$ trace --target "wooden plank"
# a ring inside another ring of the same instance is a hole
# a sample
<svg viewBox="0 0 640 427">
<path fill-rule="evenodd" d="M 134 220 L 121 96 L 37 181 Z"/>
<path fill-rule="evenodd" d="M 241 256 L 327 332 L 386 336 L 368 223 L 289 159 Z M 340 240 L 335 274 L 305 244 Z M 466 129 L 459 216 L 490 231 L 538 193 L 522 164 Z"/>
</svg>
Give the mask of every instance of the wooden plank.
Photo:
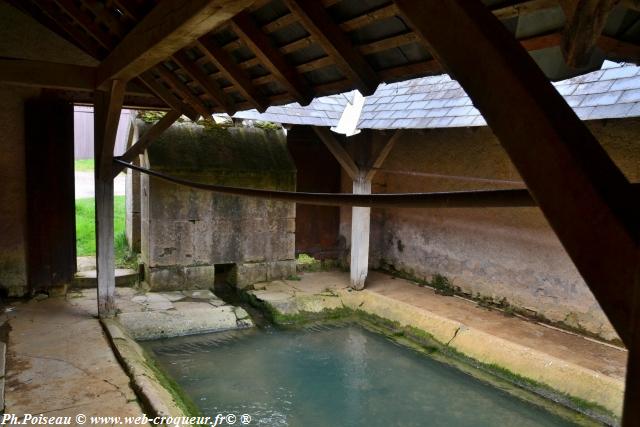
<svg viewBox="0 0 640 427">
<path fill-rule="evenodd" d="M 503 20 L 509 19 L 542 10 L 555 8 L 559 6 L 558 0 L 530 0 L 492 10 L 492 12 L 498 19 Z"/>
<path fill-rule="evenodd" d="M 432 44 L 438 57 L 455 75 L 502 144 L 557 235 L 621 338 L 627 345 L 631 345 L 634 294 L 638 285 L 638 218 L 640 214 L 637 197 L 631 185 L 587 128 L 551 84 L 532 59 L 507 30 L 479 1 L 452 0 L 445 2 L 434 0 L 395 0 L 404 18 Z"/>
<path fill-rule="evenodd" d="M 55 89 L 64 89 L 93 91 L 95 88 L 95 67 L 56 63 L 30 60 L 10 59 L 0 59 L 0 82 L 29 86 L 44 87 Z"/>
<path fill-rule="evenodd" d="M 359 169 L 349 154 L 332 133 L 328 127 L 312 127 L 318 136 L 340 164 L 351 179 L 355 180 L 359 173 Z"/>
<path fill-rule="evenodd" d="M 98 68 L 97 79 L 98 86 L 111 79 L 119 79 L 128 80 L 142 73 L 227 20 L 250 5 L 253 0 L 194 0 L 187 2 L 179 0 L 166 0 L 157 4 L 125 37 L 110 53 Z"/>
<path fill-rule="evenodd" d="M 55 288 L 60 289 L 73 281 L 76 265 L 76 240 L 74 186 L 74 110 L 71 103 L 53 97 L 48 94 L 38 98 L 28 99 L 24 106 L 24 146 L 26 157 L 25 168 L 26 196 L 27 206 L 26 214 L 27 266 L 28 291 L 34 294 L 38 291 L 50 292 Z"/>
<path fill-rule="evenodd" d="M 180 118 L 182 114 L 175 110 L 170 110 L 157 122 L 150 128 L 132 145 L 128 149 L 120 158 L 122 160 L 128 162 L 132 162 L 141 154 L 167 129 Z M 117 164 L 114 168 L 113 177 L 117 176 L 122 171 L 123 166 Z"/>
<path fill-rule="evenodd" d="M 386 159 L 394 146 L 399 139 L 403 135 L 404 131 L 398 128 L 393 134 L 386 142 L 380 150 L 376 156 L 368 171 L 366 173 L 365 180 L 371 181 Z"/>
<path fill-rule="evenodd" d="M 560 3 L 565 12 L 566 20 L 562 46 L 562 51 L 566 62 L 569 66 L 578 67 L 587 65 L 603 29 L 610 11 L 620 0 L 561 0 Z"/>
<path fill-rule="evenodd" d="M 350 284 L 353 289 L 360 290 L 364 288 L 368 270 L 370 230 L 370 222 L 371 208 L 355 206 L 352 210 L 351 237 L 350 264 Z M 360 171 L 353 181 L 353 194 L 371 194 L 371 181 L 366 179 L 366 172 Z"/>
<path fill-rule="evenodd" d="M 195 110 L 180 100 L 161 84 L 160 84 L 150 72 L 146 72 L 139 78 L 148 88 L 173 109 L 181 112 L 193 121 L 198 120 L 199 114 Z"/>
<path fill-rule="evenodd" d="M 263 64 L 267 67 L 281 85 L 302 105 L 308 105 L 314 97 L 310 87 L 297 72 L 293 66 L 289 64 L 281 53 L 271 42 L 267 35 L 258 28 L 248 13 L 244 12 L 235 16 L 232 20 L 234 30 L 238 36 L 242 39 Z"/>
<path fill-rule="evenodd" d="M 222 90 L 200 67 L 189 58 L 184 50 L 180 50 L 172 57 L 180 67 L 205 90 L 207 94 L 231 116 L 237 111 L 235 104 L 231 98 L 225 93 Z"/>
<path fill-rule="evenodd" d="M 284 0 L 285 4 L 299 19 L 305 28 L 337 65 L 338 69 L 353 82 L 355 87 L 365 96 L 373 94 L 379 83 L 378 76 L 366 60 L 353 45 L 346 35 L 332 19 L 324 7 L 315 0 Z"/>
<path fill-rule="evenodd" d="M 212 40 L 206 36 L 199 39 L 197 44 L 199 48 L 204 54 L 214 65 L 234 86 L 249 103 L 260 112 L 264 112 L 268 106 L 268 102 L 259 92 L 252 82 L 249 76 L 238 65 L 229 54 Z"/>
<path fill-rule="evenodd" d="M 187 103 L 205 119 L 210 119 L 211 113 L 209 109 L 202 100 L 192 93 L 189 87 L 185 84 L 172 72 L 166 69 L 163 65 L 160 65 L 154 69 L 159 75 L 161 79 L 167 83 L 177 94 L 181 96 L 186 103 Z"/>
<path fill-rule="evenodd" d="M 101 318 L 114 316 L 116 312 L 115 293 L 114 224 L 114 200 L 112 170 L 113 153 L 120 114 L 124 93 L 124 81 L 113 81 L 108 92 L 95 90 L 94 115 L 95 191 L 96 260 L 98 289 L 97 288 L 98 313 Z"/>
<path fill-rule="evenodd" d="M 633 43 L 621 41 L 614 38 L 602 35 L 597 42 L 597 46 L 605 52 L 607 58 L 612 60 L 628 62 L 636 64 L 640 64 L 640 46 Z"/>
</svg>

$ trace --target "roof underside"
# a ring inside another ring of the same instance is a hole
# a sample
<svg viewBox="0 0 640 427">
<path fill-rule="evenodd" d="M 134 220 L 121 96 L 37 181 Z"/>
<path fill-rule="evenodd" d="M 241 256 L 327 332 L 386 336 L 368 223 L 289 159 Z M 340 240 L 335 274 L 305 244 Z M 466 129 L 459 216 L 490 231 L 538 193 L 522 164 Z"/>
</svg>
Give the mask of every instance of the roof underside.
<svg viewBox="0 0 640 427">
<path fill-rule="evenodd" d="M 349 91 L 358 85 L 348 64 L 330 49 L 304 14 L 287 6 L 289 0 L 257 0 L 249 9 L 164 60 L 139 77 L 138 83 L 163 100 L 171 96 L 201 112 L 232 112 L 254 108 L 264 110 L 267 106 L 296 102 L 306 104 L 314 97 Z M 542 0 L 513 1 L 485 0 L 484 2 L 530 53 L 551 80 L 559 80 L 598 69 L 605 58 L 635 62 L 640 40 L 640 14 L 633 1 L 622 1 L 610 13 L 596 49 L 585 67 L 573 70 L 566 66 L 560 48 L 565 18 L 563 10 L 556 1 Z M 400 17 L 392 0 L 320 0 L 321 11 L 350 43 L 354 54 L 364 60 L 363 67 L 372 70 L 375 85 L 425 76 L 442 74 L 444 70 L 428 51 L 427 45 Z M 155 6 L 156 0 L 7 0 L 13 5 L 71 42 L 98 60 L 103 60 L 118 44 Z M 291 72 L 282 74 L 283 68 Z"/>
</svg>

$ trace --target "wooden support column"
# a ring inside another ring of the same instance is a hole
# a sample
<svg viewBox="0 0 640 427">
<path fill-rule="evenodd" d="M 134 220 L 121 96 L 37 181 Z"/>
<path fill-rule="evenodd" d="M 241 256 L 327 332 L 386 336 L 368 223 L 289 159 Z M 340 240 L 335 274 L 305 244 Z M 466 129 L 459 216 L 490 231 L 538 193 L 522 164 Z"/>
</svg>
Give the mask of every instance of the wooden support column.
<svg viewBox="0 0 640 427">
<path fill-rule="evenodd" d="M 366 159 L 367 163 L 359 168 L 353 159 L 328 128 L 313 127 L 317 134 L 347 173 L 352 180 L 352 190 L 353 194 L 367 195 L 371 193 L 372 180 L 377 170 L 383 163 L 402 132 L 397 130 L 376 155 L 374 160 L 370 156 Z M 350 269 L 350 284 L 353 289 L 360 290 L 364 288 L 368 270 L 370 226 L 371 207 L 353 206 L 352 211 Z"/>
<path fill-rule="evenodd" d="M 364 288 L 366 279 L 368 272 L 369 247 L 370 229 L 370 223 L 371 207 L 352 207 L 351 245 L 350 282 L 352 289 L 360 290 Z M 360 170 L 357 175 L 353 178 L 353 194 L 371 194 L 371 180 L 367 178 L 367 172 Z"/>
<path fill-rule="evenodd" d="M 114 197 L 112 160 L 119 119 L 124 97 L 125 82 L 117 80 L 111 82 L 107 91 L 96 90 L 95 94 L 94 113 L 95 192 L 96 259 L 98 287 L 97 291 L 98 307 L 98 313 L 101 318 L 114 316 L 116 307 L 115 302 L 115 269 L 114 246 Z"/>
</svg>

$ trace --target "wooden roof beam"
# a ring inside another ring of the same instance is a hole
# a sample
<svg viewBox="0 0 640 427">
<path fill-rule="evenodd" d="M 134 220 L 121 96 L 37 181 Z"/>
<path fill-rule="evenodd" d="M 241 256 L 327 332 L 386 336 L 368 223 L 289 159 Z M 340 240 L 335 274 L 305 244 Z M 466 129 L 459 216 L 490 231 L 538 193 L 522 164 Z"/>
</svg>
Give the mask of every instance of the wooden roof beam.
<svg viewBox="0 0 640 427">
<path fill-rule="evenodd" d="M 186 2 L 179 0 L 166 0 L 157 4 L 124 38 L 98 67 L 97 82 L 99 87 L 107 80 L 117 79 L 128 80 L 140 74 L 216 27 L 250 5 L 253 0 L 194 0 Z"/>
<path fill-rule="evenodd" d="M 579 67 L 587 65 L 593 51 L 605 25 L 609 12 L 620 0 L 561 0 L 560 3 L 565 13 L 566 21 L 562 45 L 562 50 L 566 63 L 572 67 Z"/>
<path fill-rule="evenodd" d="M 259 92 L 246 73 L 233 59 L 224 49 L 219 46 L 212 40 L 205 36 L 198 40 L 197 44 L 199 48 L 204 54 L 214 65 L 238 90 L 244 98 L 260 112 L 264 112 L 268 106 L 268 102 Z"/>
<path fill-rule="evenodd" d="M 167 129 L 180 118 L 182 114 L 175 110 L 170 110 L 157 122 L 146 131 L 120 158 L 121 161 L 131 162 L 135 160 L 137 156 L 141 154 Z M 125 167 L 120 164 L 113 164 L 113 177 L 117 176 Z"/>
<path fill-rule="evenodd" d="M 314 0 L 283 0 L 293 14 L 297 16 L 305 28 L 328 55 L 332 57 L 338 67 L 354 84 L 365 97 L 374 93 L 379 83 L 379 78 L 373 69 L 366 60 L 353 45 L 347 36 L 332 19 L 322 4 Z"/>
<path fill-rule="evenodd" d="M 196 96 L 186 84 L 182 82 L 178 76 L 173 72 L 170 71 L 161 64 L 153 69 L 159 74 L 160 78 L 172 88 L 179 96 L 205 119 L 211 119 L 211 113 L 209 109 L 200 98 Z"/>
<path fill-rule="evenodd" d="M 95 90 L 95 67 L 39 61 L 16 59 L 0 59 L 0 82 L 16 85 L 75 91 L 91 92 Z M 154 95 L 135 81 L 127 84 L 125 95 L 150 96 Z"/>
<path fill-rule="evenodd" d="M 308 105 L 313 98 L 313 93 L 311 88 L 298 73 L 292 65 L 288 63 L 280 51 L 274 46 L 269 38 L 254 22 L 249 13 L 243 12 L 235 16 L 232 20 L 233 28 L 236 33 L 271 72 L 279 83 L 289 92 L 290 92 L 300 105 Z"/>
<path fill-rule="evenodd" d="M 360 172 L 360 170 L 350 155 L 334 135 L 329 128 L 314 126 L 313 128 L 315 132 L 345 171 L 349 177 L 354 181 Z"/>
<path fill-rule="evenodd" d="M 159 82 L 155 78 L 149 70 L 140 76 L 140 80 L 159 98 L 175 110 L 181 112 L 193 121 L 197 120 L 199 116 L 198 112 L 188 105 L 179 99 Z"/>
<path fill-rule="evenodd" d="M 184 50 L 180 50 L 172 57 L 178 65 L 194 80 L 199 83 L 202 87 L 215 102 L 222 107 L 227 114 L 232 115 L 237 111 L 235 104 L 231 98 L 220 88 L 218 84 L 214 81 L 194 62 L 190 59 Z"/>
</svg>

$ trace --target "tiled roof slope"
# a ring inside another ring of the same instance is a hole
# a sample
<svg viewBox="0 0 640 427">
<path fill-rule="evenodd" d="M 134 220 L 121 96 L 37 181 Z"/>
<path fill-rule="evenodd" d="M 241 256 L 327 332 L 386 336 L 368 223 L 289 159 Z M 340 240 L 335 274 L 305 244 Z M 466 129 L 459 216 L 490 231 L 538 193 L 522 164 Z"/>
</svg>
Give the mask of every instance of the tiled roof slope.
<svg viewBox="0 0 640 427">
<path fill-rule="evenodd" d="M 445 74 L 389 84 L 381 84 L 373 95 L 366 97 L 358 129 L 432 128 L 486 126 L 486 122 L 458 83 Z M 601 70 L 554 83 L 555 87 L 582 120 L 634 117 L 640 116 L 640 66 L 605 61 Z M 237 113 L 234 117 L 290 124 L 301 124 L 321 126 L 336 126 L 347 102 L 351 100 L 351 93 L 318 98 L 306 107 L 295 104 L 272 107 L 262 114 L 252 110 Z"/>
<path fill-rule="evenodd" d="M 234 118 L 268 121 L 278 123 L 311 125 L 318 126 L 336 126 L 348 102 L 351 102 L 351 93 L 341 94 L 317 98 L 312 101 L 308 106 L 302 107 L 297 103 L 294 103 L 282 106 L 274 106 L 270 107 L 262 114 L 255 109 L 239 112 L 234 115 Z"/>
<path fill-rule="evenodd" d="M 422 78 L 380 86 L 374 94 L 366 98 L 358 127 L 379 129 L 404 128 L 429 128 L 485 126 L 486 122 L 459 84 L 447 75 Z M 606 62 L 601 70 L 558 82 L 553 84 L 581 119 L 586 120 L 640 116 L 640 66 Z"/>
</svg>

